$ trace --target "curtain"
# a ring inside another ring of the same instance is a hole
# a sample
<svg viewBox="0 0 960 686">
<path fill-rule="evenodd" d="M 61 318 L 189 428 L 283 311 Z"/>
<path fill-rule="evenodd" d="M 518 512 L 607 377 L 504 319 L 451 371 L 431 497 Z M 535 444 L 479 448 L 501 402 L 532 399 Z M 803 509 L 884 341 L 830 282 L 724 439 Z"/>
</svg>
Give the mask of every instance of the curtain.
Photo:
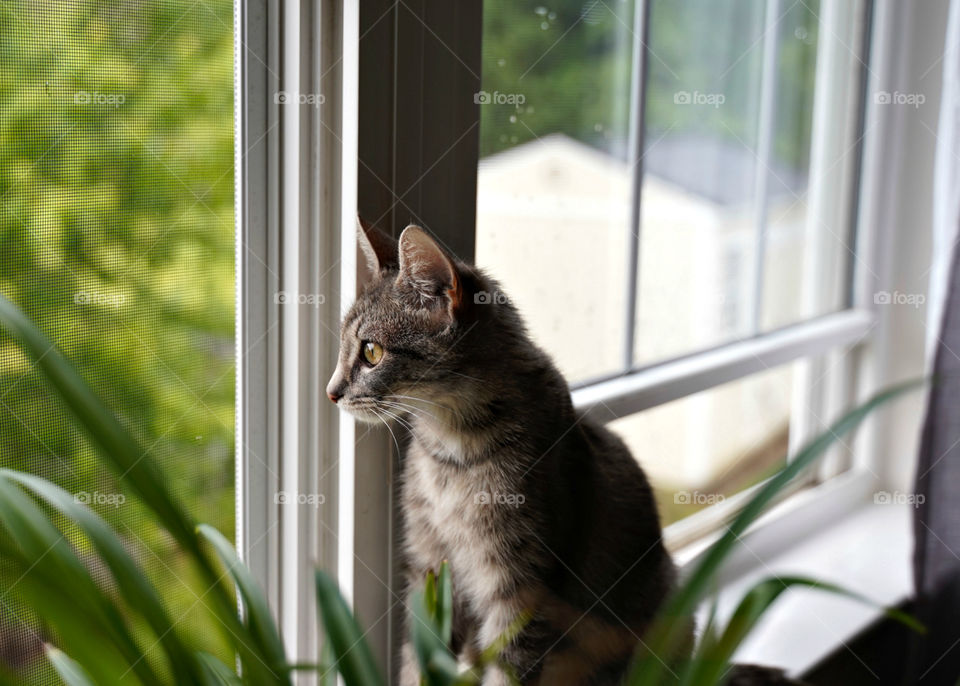
<svg viewBox="0 0 960 686">
<path fill-rule="evenodd" d="M 960 675 L 960 494 L 956 491 L 960 481 L 960 312 L 960 250 L 956 247 L 960 226 L 960 0 L 952 0 L 946 35 L 938 142 L 935 162 L 933 250 L 926 344 L 928 367 L 938 380 L 930 391 L 921 439 L 916 480 L 916 493 L 924 495 L 914 519 L 915 539 L 914 564 L 918 617 L 928 628 L 927 636 L 916 640 L 906 680 L 912 684 L 956 684 Z"/>
</svg>

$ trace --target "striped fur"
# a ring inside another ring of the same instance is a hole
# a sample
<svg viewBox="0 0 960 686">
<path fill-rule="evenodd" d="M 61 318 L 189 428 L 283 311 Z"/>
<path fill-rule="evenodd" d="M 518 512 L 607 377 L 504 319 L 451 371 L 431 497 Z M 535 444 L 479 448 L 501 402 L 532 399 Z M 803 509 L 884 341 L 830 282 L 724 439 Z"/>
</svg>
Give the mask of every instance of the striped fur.
<svg viewBox="0 0 960 686">
<path fill-rule="evenodd" d="M 421 229 L 408 226 L 397 244 L 370 229 L 360 233 L 372 277 L 342 324 L 340 361 L 327 391 L 346 409 L 365 421 L 383 420 L 409 430 L 409 442 L 402 460 L 403 553 L 409 587 L 421 586 L 426 572 L 449 559 L 454 587 L 454 638 L 456 650 L 467 660 L 504 633 L 523 611 L 532 617 L 505 651 L 504 658 L 523 684 L 617 684 L 640 636 L 675 580 L 674 568 L 664 546 L 652 491 L 637 462 L 616 435 L 574 411 L 566 382 L 549 357 L 532 342 L 515 307 L 507 299 L 478 297 L 478 293 L 503 293 L 497 283 L 476 268 L 448 257 Z M 403 686 L 419 684 L 410 646 L 404 648 Z M 378 342 L 386 352 L 375 367 L 363 362 L 362 343 Z M 505 683 L 503 673 L 490 674 L 487 684 Z"/>
</svg>

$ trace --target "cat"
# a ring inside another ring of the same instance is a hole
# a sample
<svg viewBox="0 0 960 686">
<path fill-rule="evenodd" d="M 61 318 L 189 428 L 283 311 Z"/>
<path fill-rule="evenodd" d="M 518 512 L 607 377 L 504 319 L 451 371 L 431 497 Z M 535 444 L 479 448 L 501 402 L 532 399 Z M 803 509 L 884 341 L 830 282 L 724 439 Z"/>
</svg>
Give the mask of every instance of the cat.
<svg viewBox="0 0 960 686">
<path fill-rule="evenodd" d="M 427 572 L 449 560 L 453 589 L 453 650 L 466 662 L 509 630 L 523 612 L 529 619 L 501 656 L 521 685 L 586 684 L 601 686 L 619 684 L 645 630 L 676 581 L 676 570 L 663 542 L 652 488 L 638 463 L 618 436 L 573 407 L 568 385 L 549 356 L 532 341 L 518 311 L 495 280 L 477 268 L 452 257 L 420 227 L 409 225 L 396 240 L 360 221 L 357 237 L 369 271 L 367 282 L 342 322 L 338 365 L 326 390 L 330 399 L 362 421 L 397 423 L 409 429 L 409 442 L 401 462 L 402 547 L 408 594 L 422 585 Z M 416 686 L 421 682 L 412 647 L 407 643 L 401 654 L 400 686 Z M 485 686 L 509 683 L 507 673 L 496 668 L 485 675 Z"/>
</svg>

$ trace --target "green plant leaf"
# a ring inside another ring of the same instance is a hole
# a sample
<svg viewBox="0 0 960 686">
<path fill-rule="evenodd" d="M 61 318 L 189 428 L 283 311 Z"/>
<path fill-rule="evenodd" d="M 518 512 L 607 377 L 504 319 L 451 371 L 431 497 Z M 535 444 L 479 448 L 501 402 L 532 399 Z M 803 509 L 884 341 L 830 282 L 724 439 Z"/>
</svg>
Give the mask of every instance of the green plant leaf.
<svg viewBox="0 0 960 686">
<path fill-rule="evenodd" d="M 731 617 L 722 633 L 717 639 L 701 645 L 683 682 L 684 686 L 722 683 L 735 652 L 769 608 L 783 592 L 793 587 L 806 587 L 844 596 L 874 607 L 881 607 L 863 595 L 832 584 L 805 577 L 784 576 L 762 579 L 747 591 Z M 923 631 L 923 627 L 913 618 L 899 610 L 885 609 L 887 616 L 917 631 Z"/>
<path fill-rule="evenodd" d="M 423 678 L 428 686 L 448 686 L 456 681 L 459 676 L 456 659 L 451 652 L 448 643 L 444 642 L 441 636 L 441 628 L 435 617 L 430 611 L 429 605 L 424 590 L 411 595 L 410 631 L 413 647 L 416 654 Z"/>
<path fill-rule="evenodd" d="M 236 583 L 243 599 L 245 610 L 245 620 L 250 628 L 250 632 L 260 649 L 259 653 L 267 656 L 270 668 L 282 674 L 290 672 L 285 663 L 285 654 L 283 645 L 265 597 L 249 569 L 239 559 L 234 548 L 220 532 L 210 525 L 200 524 L 197 529 L 201 536 L 211 543 L 223 563 Z"/>
<path fill-rule="evenodd" d="M 509 643 L 514 640 L 533 617 L 529 611 L 524 611 L 514 619 L 505 631 L 492 642 L 489 646 L 485 647 L 478 658 L 477 665 L 484 669 L 489 665 L 496 663 L 500 655 Z"/>
<path fill-rule="evenodd" d="M 57 673 L 64 682 L 66 686 L 96 686 L 90 678 L 80 665 L 58 649 L 48 644 L 45 647 L 48 659 Z"/>
<path fill-rule="evenodd" d="M 48 382 L 98 448 L 97 457 L 156 514 L 158 524 L 164 527 L 180 545 L 186 555 L 198 568 L 205 591 L 204 602 L 219 620 L 218 624 L 223 636 L 238 652 L 244 665 L 244 680 L 255 684 L 288 683 L 289 679 L 279 675 L 267 666 L 272 662 L 271 656 L 257 652 L 258 643 L 239 619 L 231 592 L 202 549 L 194 526 L 184 509 L 167 488 L 163 474 L 151 457 L 128 432 L 70 364 L 29 320 L 8 300 L 0 295 L 0 324 L 16 335 L 27 354 L 43 372 Z"/>
<path fill-rule="evenodd" d="M 800 450 L 786 466 L 759 489 L 734 519 L 720 539 L 712 545 L 687 579 L 665 602 L 647 635 L 646 645 L 639 650 L 627 681 L 630 686 L 657 686 L 667 679 L 668 665 L 677 662 L 682 656 L 693 612 L 704 596 L 710 583 L 723 561 L 737 544 L 740 537 L 782 490 L 826 451 L 835 441 L 855 428 L 874 410 L 898 397 L 927 383 L 924 378 L 903 383 L 880 392 L 844 415 Z"/>
<path fill-rule="evenodd" d="M 45 619 L 59 618 L 58 629 L 63 629 L 65 616 L 69 612 L 77 613 L 85 619 L 87 632 L 97 628 L 124 657 L 129 668 L 144 684 L 161 684 L 147 660 L 142 659 L 142 652 L 130 633 L 120 612 L 94 581 L 65 538 L 31 499 L 5 476 L 0 476 L 0 521 L 28 560 L 32 561 L 29 573 L 38 575 L 30 580 L 31 585 L 40 578 L 60 580 L 61 588 L 68 589 L 72 602 Z M 77 632 L 75 621 L 68 624 Z M 106 678 L 112 683 L 115 674 Z"/>
<path fill-rule="evenodd" d="M 335 664 L 335 659 L 331 642 L 328 639 L 323 641 L 320 657 L 321 661 L 321 665 L 318 670 L 319 674 L 319 686 L 336 686 L 337 682 L 337 669 L 331 665 Z"/>
<path fill-rule="evenodd" d="M 167 656 L 176 682 L 181 683 L 192 683 L 198 681 L 200 672 L 194 656 L 182 642 L 154 587 L 128 554 L 120 540 L 109 526 L 92 510 L 77 502 L 69 492 L 39 477 L 7 469 L 0 469 L 0 478 L 6 478 L 18 483 L 32 491 L 79 526 L 108 567 L 130 611 L 141 614 L 155 633 Z"/>
<path fill-rule="evenodd" d="M 121 675 L 128 671 L 129 662 L 117 650 L 98 623 L 77 610 L 75 600 L 63 587 L 65 579 L 61 576 L 51 576 L 45 566 L 27 559 L 19 548 L 9 544 L 5 537 L 0 537 L 0 554 L 4 558 L 3 585 L 5 593 L 15 589 L 17 594 L 44 623 L 56 627 L 56 639 L 62 649 L 70 654 L 85 657 L 87 662 L 86 669 L 97 684 L 119 684 Z M 31 628 L 40 636 L 43 632 L 42 627 Z"/>
<path fill-rule="evenodd" d="M 165 481 L 157 465 L 132 437 L 71 365 L 55 347 L 15 305 L 0 294 L 0 324 L 16 335 L 27 352 L 83 428 L 98 447 L 104 460 L 143 501 L 157 513 L 162 523 L 179 542 L 190 544 L 194 539 L 193 529 L 181 505 L 175 502 L 163 485 Z"/>
<path fill-rule="evenodd" d="M 216 657 L 204 651 L 197 652 L 197 658 L 202 665 L 204 670 L 204 684 L 211 686 L 239 686 L 243 683 L 236 673 L 228 667 Z"/>
<path fill-rule="evenodd" d="M 437 618 L 437 607 L 438 603 L 437 596 L 437 578 L 433 570 L 428 570 L 426 577 L 424 591 L 424 602 L 429 616 L 435 619 Z"/>
<path fill-rule="evenodd" d="M 452 585 L 450 569 L 448 561 L 444 560 L 441 565 L 436 590 L 436 617 L 440 632 L 440 638 L 448 647 L 451 643 L 452 637 L 453 607 Z"/>
<path fill-rule="evenodd" d="M 326 633 L 326 640 L 335 659 L 333 664 L 342 676 L 347 686 L 380 686 L 384 684 L 372 653 L 358 625 L 334 580 L 320 570 L 316 570 L 315 578 L 318 606 Z"/>
</svg>

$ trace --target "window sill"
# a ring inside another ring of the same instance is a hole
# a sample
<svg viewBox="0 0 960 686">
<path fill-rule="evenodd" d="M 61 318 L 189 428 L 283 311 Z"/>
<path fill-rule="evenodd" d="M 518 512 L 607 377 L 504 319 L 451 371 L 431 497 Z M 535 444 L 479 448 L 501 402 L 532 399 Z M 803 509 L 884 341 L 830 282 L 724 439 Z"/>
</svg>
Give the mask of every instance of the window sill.
<svg viewBox="0 0 960 686">
<path fill-rule="evenodd" d="M 866 596 L 881 606 L 897 605 L 912 595 L 913 585 L 910 556 L 912 549 L 912 507 L 908 505 L 876 505 L 862 499 L 859 505 L 789 547 L 767 556 L 752 547 L 748 535 L 742 548 L 753 558 L 753 565 L 722 585 L 717 601 L 717 616 L 721 624 L 728 618 L 748 588 L 759 580 L 772 575 L 800 575 L 834 583 Z M 882 610 L 835 594 L 807 589 L 792 589 L 777 600 L 736 654 L 736 661 L 779 666 L 795 677 L 812 668 L 879 618 Z M 679 554 L 681 568 L 687 568 L 696 557 L 695 553 L 685 559 Z M 699 619 L 701 627 L 710 607 L 702 607 Z"/>
</svg>

